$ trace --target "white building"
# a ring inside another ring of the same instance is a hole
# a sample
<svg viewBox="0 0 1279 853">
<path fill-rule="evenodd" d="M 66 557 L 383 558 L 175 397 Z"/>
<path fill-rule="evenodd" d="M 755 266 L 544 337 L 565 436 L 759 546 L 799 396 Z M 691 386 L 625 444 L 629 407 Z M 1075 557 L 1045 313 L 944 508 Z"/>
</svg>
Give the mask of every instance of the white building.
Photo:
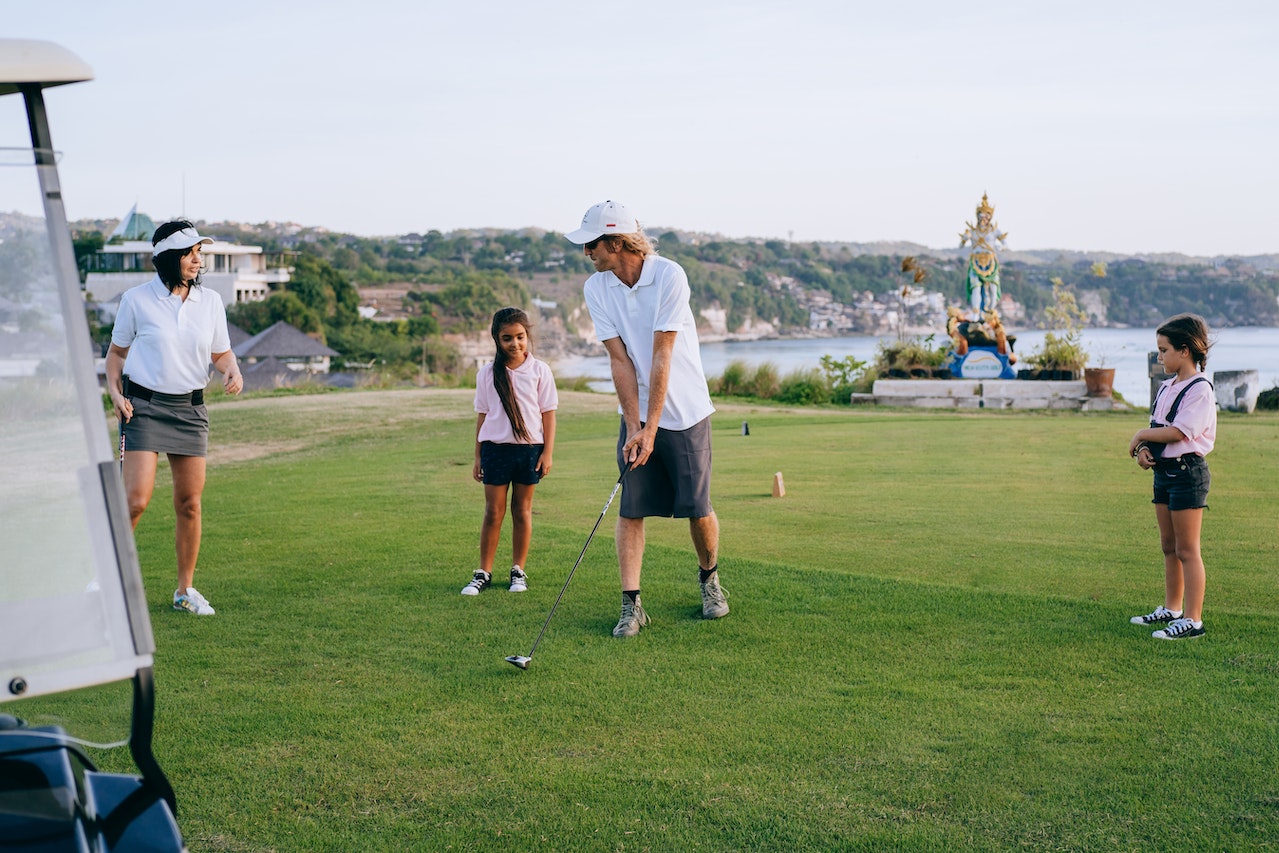
<svg viewBox="0 0 1279 853">
<path fill-rule="evenodd" d="M 97 303 L 105 321 L 113 319 L 121 293 L 133 287 L 145 283 L 154 276 L 150 236 L 155 226 L 147 215 L 137 213 L 135 206 L 121 222 L 100 251 L 89 259 L 85 287 L 88 301 Z M 228 307 L 238 303 L 264 300 L 275 286 L 290 281 L 291 269 L 278 259 L 272 265 L 261 247 L 216 241 L 204 246 L 205 269 L 201 275 L 202 286 L 217 292 Z"/>
</svg>

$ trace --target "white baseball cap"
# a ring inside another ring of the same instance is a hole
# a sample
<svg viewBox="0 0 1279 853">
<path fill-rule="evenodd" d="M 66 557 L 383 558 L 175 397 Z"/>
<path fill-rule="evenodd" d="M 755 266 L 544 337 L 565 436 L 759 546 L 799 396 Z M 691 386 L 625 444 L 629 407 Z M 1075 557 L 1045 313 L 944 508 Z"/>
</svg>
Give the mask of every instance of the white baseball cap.
<svg viewBox="0 0 1279 853">
<path fill-rule="evenodd" d="M 568 240 L 576 244 L 584 244 L 605 235 L 616 234 L 633 234 L 640 230 L 636 219 L 625 206 L 619 203 L 609 200 L 597 204 L 588 209 L 583 218 L 580 228 L 565 235 Z"/>
<path fill-rule="evenodd" d="M 200 236 L 194 227 L 182 229 L 171 234 L 153 246 L 153 257 L 170 250 L 185 250 L 197 244 L 211 244 L 215 241 L 211 238 Z"/>
</svg>

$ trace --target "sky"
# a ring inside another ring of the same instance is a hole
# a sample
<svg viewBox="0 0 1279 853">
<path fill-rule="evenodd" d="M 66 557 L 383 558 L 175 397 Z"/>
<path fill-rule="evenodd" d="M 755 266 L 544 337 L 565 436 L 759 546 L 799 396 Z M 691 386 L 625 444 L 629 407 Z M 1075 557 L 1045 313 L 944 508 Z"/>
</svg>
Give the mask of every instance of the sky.
<svg viewBox="0 0 1279 853">
<path fill-rule="evenodd" d="M 861 242 L 892 240 L 953 249 L 985 192 L 1011 248 L 1212 256 L 1279 253 L 1279 5 L 1271 0 L 1046 0 L 980 3 L 837 0 L 659 0 L 622 4 L 453 0 L 236 0 L 190 5 L 150 0 L 46 0 L 9 5 L 0 18 L 0 36 L 55 41 L 92 65 L 96 79 L 46 92 L 68 218 L 120 218 L 134 204 L 158 222 L 173 217 L 253 223 L 286 221 L 367 236 L 489 227 L 572 230 L 595 201 L 620 200 L 653 233 L 677 229 L 732 237 Z M 23 123 L 0 121 L 0 147 L 30 145 Z M 22 208 L 0 197 L 0 211 Z"/>
</svg>

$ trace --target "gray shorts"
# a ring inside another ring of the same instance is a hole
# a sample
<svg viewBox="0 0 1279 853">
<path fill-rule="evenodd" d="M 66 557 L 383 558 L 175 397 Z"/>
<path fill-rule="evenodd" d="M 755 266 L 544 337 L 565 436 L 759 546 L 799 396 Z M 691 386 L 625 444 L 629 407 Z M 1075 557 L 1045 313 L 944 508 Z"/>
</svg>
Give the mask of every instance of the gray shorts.
<svg viewBox="0 0 1279 853">
<path fill-rule="evenodd" d="M 657 517 L 702 518 L 711 515 L 710 486 L 712 462 L 710 416 L 686 430 L 675 431 L 658 428 L 652 454 L 646 464 L 630 471 L 624 478 L 619 513 L 623 518 Z M 619 473 L 626 467 L 621 453 L 627 437 L 625 421 L 621 422 L 616 451 Z"/>
</svg>

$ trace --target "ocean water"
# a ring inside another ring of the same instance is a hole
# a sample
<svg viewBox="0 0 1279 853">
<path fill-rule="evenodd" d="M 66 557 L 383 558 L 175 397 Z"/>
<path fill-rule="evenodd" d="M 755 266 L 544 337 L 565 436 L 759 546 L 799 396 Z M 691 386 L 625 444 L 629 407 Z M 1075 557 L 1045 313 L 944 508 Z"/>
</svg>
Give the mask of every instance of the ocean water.
<svg viewBox="0 0 1279 853">
<path fill-rule="evenodd" d="M 771 340 L 703 343 L 701 347 L 703 364 L 708 376 L 718 376 L 731 361 L 740 361 L 752 367 L 769 361 L 783 375 L 799 369 L 819 368 L 823 354 L 839 358 L 850 356 L 862 361 L 871 361 L 881 341 L 894 341 L 896 337 L 856 336 L 780 339 Z M 1090 354 L 1089 366 L 1116 368 L 1114 389 L 1133 405 L 1146 406 L 1149 400 L 1148 353 L 1155 351 L 1155 329 L 1085 329 L 1081 337 Z M 1209 354 L 1207 372 L 1258 369 L 1262 390 L 1279 385 L 1279 327 L 1239 327 L 1214 330 L 1215 343 Z M 600 345 L 599 355 L 566 357 L 551 364 L 557 375 L 587 377 L 597 390 L 612 391 L 608 359 Z M 1045 332 L 1041 330 L 1015 331 L 1014 351 L 1024 357 L 1040 348 Z"/>
</svg>

